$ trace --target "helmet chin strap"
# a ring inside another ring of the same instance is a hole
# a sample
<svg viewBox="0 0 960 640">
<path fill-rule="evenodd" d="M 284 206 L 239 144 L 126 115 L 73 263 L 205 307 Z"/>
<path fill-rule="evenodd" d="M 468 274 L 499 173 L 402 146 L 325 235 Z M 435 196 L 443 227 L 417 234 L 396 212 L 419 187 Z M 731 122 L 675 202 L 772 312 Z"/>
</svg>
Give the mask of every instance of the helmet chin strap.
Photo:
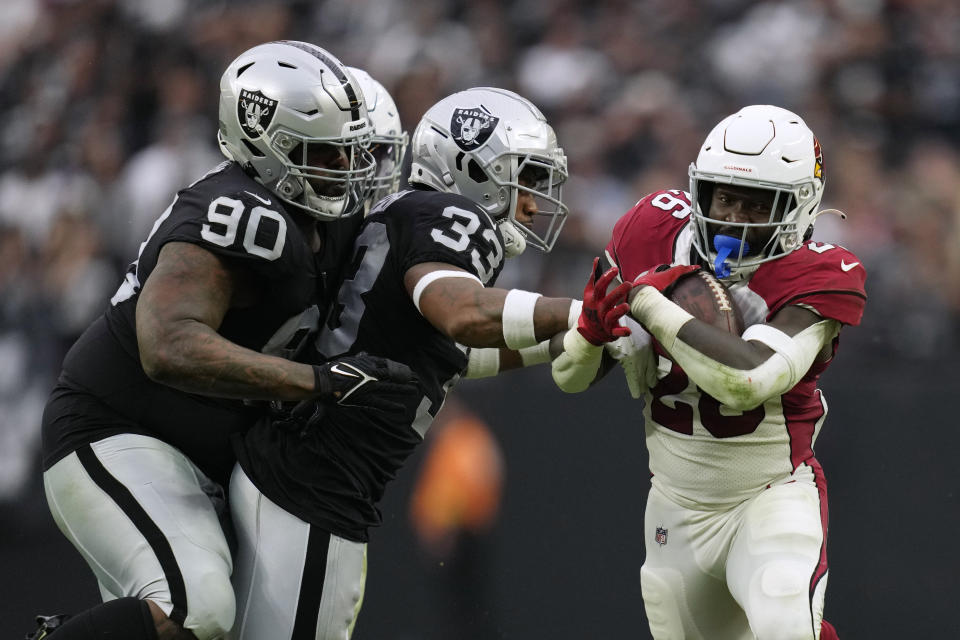
<svg viewBox="0 0 960 640">
<path fill-rule="evenodd" d="M 748 242 L 728 235 L 718 234 L 713 237 L 713 244 L 717 254 L 713 267 L 716 277 L 721 279 L 729 277 L 731 273 L 730 267 L 726 260 L 732 253 L 738 256 L 747 254 L 750 250 Z"/>
<path fill-rule="evenodd" d="M 497 223 L 503 237 L 504 243 L 504 251 L 507 258 L 515 257 L 523 253 L 526 247 L 526 240 L 524 235 L 518 230 L 513 222 L 507 218 Z"/>
</svg>

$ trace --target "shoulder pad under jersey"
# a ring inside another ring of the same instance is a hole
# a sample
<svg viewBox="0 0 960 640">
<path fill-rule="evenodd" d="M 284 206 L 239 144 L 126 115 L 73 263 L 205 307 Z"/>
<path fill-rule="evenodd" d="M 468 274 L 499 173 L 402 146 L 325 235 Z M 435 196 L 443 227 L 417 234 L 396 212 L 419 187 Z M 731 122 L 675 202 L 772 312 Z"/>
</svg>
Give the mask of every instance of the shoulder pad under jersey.
<svg viewBox="0 0 960 640">
<path fill-rule="evenodd" d="M 500 272 L 505 257 L 502 236 L 494 220 L 474 202 L 460 195 L 433 191 L 412 190 L 403 193 L 372 215 L 367 220 L 383 220 L 392 231 L 391 245 L 398 251 L 398 262 L 403 272 L 416 264 L 427 262 L 439 262 L 454 265 L 475 274 L 485 285 L 491 283 Z"/>
<path fill-rule="evenodd" d="M 621 280 L 632 280 L 644 271 L 656 265 L 677 262 L 684 263 L 688 261 L 688 256 L 678 256 L 678 247 L 689 245 L 680 241 L 681 233 L 688 224 L 692 210 L 688 193 L 680 190 L 664 190 L 647 195 L 619 219 L 615 226 L 605 251 L 608 262 L 619 267 Z"/>
<path fill-rule="evenodd" d="M 785 306 L 793 304 L 802 304 L 812 307 L 823 317 L 837 320 L 845 324 L 856 325 L 860 323 L 866 300 L 865 284 L 866 271 L 860 260 L 851 252 L 840 246 L 821 242 L 809 241 L 801 247 L 781 258 L 761 264 L 749 281 L 748 288 L 764 299 L 769 310 L 768 319 Z"/>
<path fill-rule="evenodd" d="M 312 262 L 312 253 L 294 219 L 271 192 L 245 174 L 237 163 L 229 163 L 221 170 L 212 172 L 197 182 L 179 192 L 170 212 L 168 223 L 161 226 L 165 237 L 158 239 L 162 242 L 178 241 L 196 244 L 229 261 L 239 261 L 257 269 L 266 263 L 274 263 L 269 267 L 273 271 L 304 268 L 303 261 Z"/>
</svg>

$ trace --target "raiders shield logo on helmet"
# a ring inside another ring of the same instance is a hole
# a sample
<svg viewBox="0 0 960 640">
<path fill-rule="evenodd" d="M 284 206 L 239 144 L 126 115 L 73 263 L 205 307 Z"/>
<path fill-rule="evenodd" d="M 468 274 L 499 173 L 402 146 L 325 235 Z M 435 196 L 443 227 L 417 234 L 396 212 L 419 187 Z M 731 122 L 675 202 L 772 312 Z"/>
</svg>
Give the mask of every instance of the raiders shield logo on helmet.
<svg viewBox="0 0 960 640">
<path fill-rule="evenodd" d="M 450 126 L 450 130 L 457 145 L 464 151 L 472 151 L 483 145 L 490 136 L 500 120 L 481 107 L 479 108 L 458 108 L 454 110 Z"/>
<path fill-rule="evenodd" d="M 240 98 L 238 102 L 238 119 L 242 129 L 249 138 L 257 138 L 261 136 L 272 120 L 276 109 L 277 101 L 266 97 L 259 91 L 250 91 L 243 89 L 240 94 Z"/>
</svg>

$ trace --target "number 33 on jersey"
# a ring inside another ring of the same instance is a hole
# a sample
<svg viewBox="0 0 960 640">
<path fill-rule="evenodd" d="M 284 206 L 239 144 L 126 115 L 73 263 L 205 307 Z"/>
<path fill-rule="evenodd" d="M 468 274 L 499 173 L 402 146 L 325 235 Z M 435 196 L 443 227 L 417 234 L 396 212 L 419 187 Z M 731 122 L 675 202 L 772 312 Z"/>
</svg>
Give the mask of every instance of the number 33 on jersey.
<svg viewBox="0 0 960 640">
<path fill-rule="evenodd" d="M 456 266 L 474 275 L 486 286 L 493 286 L 504 262 L 503 241 L 495 223 L 478 205 L 460 195 L 411 190 L 398 193 L 383 200 L 371 211 L 356 242 L 352 273 L 347 274 L 329 318 L 317 342 L 317 350 L 325 359 L 362 350 L 408 364 L 416 372 L 428 398 L 431 413 L 438 410 L 448 387 L 454 383 L 468 361 L 464 350 L 435 329 L 418 311 L 403 284 L 406 271 L 418 263 L 435 262 Z"/>
</svg>

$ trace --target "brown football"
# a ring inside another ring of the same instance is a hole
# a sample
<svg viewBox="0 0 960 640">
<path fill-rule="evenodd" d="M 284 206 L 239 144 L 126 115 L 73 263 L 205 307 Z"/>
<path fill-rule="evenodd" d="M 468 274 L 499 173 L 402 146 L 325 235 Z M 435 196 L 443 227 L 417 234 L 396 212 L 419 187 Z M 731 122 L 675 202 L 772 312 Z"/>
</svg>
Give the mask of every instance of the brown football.
<svg viewBox="0 0 960 640">
<path fill-rule="evenodd" d="M 669 298 L 679 306 L 698 319 L 711 325 L 739 336 L 744 330 L 742 314 L 725 286 L 710 273 L 702 269 L 681 277 L 667 293 Z"/>
</svg>

